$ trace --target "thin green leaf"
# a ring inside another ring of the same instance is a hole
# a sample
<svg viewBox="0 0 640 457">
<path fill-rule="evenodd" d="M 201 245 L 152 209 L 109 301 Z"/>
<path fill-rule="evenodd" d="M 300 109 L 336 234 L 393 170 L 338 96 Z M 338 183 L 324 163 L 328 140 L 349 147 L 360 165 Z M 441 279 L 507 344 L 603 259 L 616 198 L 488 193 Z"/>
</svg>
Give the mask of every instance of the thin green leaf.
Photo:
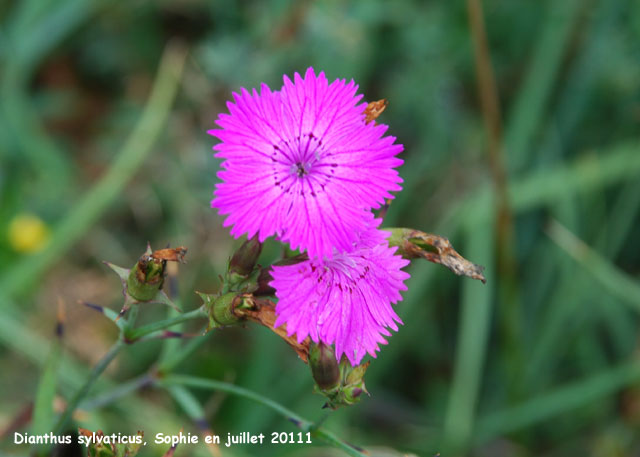
<svg viewBox="0 0 640 457">
<path fill-rule="evenodd" d="M 625 273 L 588 246 L 556 221 L 552 221 L 547 232 L 553 241 L 570 255 L 604 287 L 613 295 L 620 299 L 635 310 L 640 312 L 640 283 L 636 280 Z"/>
<path fill-rule="evenodd" d="M 62 351 L 60 340 L 56 339 L 53 343 L 39 381 L 35 397 L 31 434 L 40 435 L 46 433 L 51 429 L 54 422 L 54 414 L 53 405 L 54 399 L 57 389 L 57 375 L 60 364 L 60 358 Z"/>
<path fill-rule="evenodd" d="M 456 451 L 464 449 L 468 444 L 473 432 L 477 402 L 483 375 L 484 361 L 486 356 L 492 304 L 491 299 L 492 289 L 474 281 L 463 281 L 462 308 L 456 350 L 455 370 L 446 413 L 443 435 L 446 448 Z M 491 278 L 493 265 L 493 232 L 491 223 L 472 229 L 467 228 L 467 241 L 464 254 L 483 263 L 488 268 L 487 277 Z"/>
<path fill-rule="evenodd" d="M 609 369 L 587 379 L 579 381 L 529 400 L 518 406 L 487 415 L 480 419 L 475 437 L 475 442 L 481 442 L 537 424 L 554 416 L 591 403 L 601 398 L 612 394 L 627 386 L 640 381 L 640 365 L 636 360 L 624 365 Z"/>
</svg>

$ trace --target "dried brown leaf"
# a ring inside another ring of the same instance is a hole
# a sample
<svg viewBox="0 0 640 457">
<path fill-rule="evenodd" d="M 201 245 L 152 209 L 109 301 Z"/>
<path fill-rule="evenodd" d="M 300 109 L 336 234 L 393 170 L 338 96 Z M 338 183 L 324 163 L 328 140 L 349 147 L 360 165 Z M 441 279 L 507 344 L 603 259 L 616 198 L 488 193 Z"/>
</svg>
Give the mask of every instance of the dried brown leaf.
<svg viewBox="0 0 640 457">
<path fill-rule="evenodd" d="M 423 258 L 431 262 L 443 265 L 458 275 L 465 276 L 482 281 L 486 284 L 486 279 L 483 273 L 484 267 L 473 263 L 469 261 L 457 253 L 447 238 L 432 234 L 427 233 L 412 229 L 402 228 L 399 229 L 395 228 L 390 230 L 392 231 L 392 236 L 389 244 L 400 247 L 398 251 L 406 259 Z"/>
</svg>

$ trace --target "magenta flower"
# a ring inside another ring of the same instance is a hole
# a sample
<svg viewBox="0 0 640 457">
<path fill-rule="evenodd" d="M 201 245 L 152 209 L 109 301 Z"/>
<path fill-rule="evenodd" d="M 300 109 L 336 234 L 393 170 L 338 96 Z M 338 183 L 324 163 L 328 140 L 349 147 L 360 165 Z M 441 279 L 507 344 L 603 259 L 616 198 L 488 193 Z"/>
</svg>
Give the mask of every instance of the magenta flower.
<svg viewBox="0 0 640 457">
<path fill-rule="evenodd" d="M 395 254 L 396 248 L 390 248 L 385 238 L 390 234 L 373 228 L 367 228 L 350 253 L 334 253 L 333 258 L 323 261 L 317 258 L 292 265 L 273 267 L 271 286 L 275 288 L 278 301 L 276 327 L 286 323 L 288 336 L 295 334 L 299 343 L 308 336 L 316 343 L 335 344 L 335 353 L 338 360 L 345 354 L 353 366 L 357 365 L 367 352 L 374 358 L 380 344 L 386 344 L 385 336 L 391 336 L 388 328 L 398 331 L 397 323 L 403 323 L 390 305 L 401 300 L 400 290 L 407 290 L 403 282 L 410 275 L 400 269 L 410 262 Z"/>
<path fill-rule="evenodd" d="M 222 141 L 214 147 L 217 157 L 224 159 L 218 176 L 222 182 L 217 185 L 211 205 L 227 216 L 224 225 L 232 225 L 231 234 L 237 237 L 246 234 L 251 237 L 258 233 L 260 242 L 273 235 L 296 249 L 307 251 L 309 257 L 331 257 L 334 253 L 350 250 L 358 234 L 366 228 L 369 211 L 382 205 L 385 199 L 394 198 L 389 192 L 401 190 L 401 179 L 395 169 L 404 162 L 395 156 L 403 150 L 403 145 L 394 144 L 395 137 L 383 136 L 387 129 L 385 125 L 365 122 L 363 112 L 366 105 L 358 103 L 362 96 L 356 95 L 357 85 L 352 81 L 337 80 L 330 84 L 322 71 L 317 77 L 310 67 L 303 78 L 296 72 L 293 83 L 286 75 L 281 91 L 272 91 L 263 83 L 259 94 L 255 89 L 250 93 L 243 88 L 240 94 L 234 93 L 234 103 L 228 102 L 229 114 L 221 114 L 216 122 L 222 128 L 208 131 Z"/>
</svg>

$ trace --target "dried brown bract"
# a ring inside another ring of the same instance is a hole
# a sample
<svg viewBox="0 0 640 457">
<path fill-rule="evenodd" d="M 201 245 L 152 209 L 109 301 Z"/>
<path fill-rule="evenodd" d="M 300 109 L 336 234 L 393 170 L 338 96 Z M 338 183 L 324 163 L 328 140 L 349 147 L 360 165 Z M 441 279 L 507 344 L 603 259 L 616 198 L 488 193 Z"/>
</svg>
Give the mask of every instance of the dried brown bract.
<svg viewBox="0 0 640 457">
<path fill-rule="evenodd" d="M 378 118 L 381 113 L 387 108 L 388 102 L 385 98 L 380 100 L 368 103 L 367 107 L 365 108 L 364 113 L 366 117 L 365 119 L 368 124 Z"/>
<path fill-rule="evenodd" d="M 184 263 L 184 257 L 187 252 L 187 248 L 182 246 L 175 248 L 169 248 L 157 250 L 152 253 L 150 257 L 156 260 L 172 261 L 177 262 Z"/>
<path fill-rule="evenodd" d="M 309 351 L 310 340 L 308 337 L 299 344 L 295 335 L 291 336 L 287 336 L 286 326 L 283 325 L 276 328 L 274 325 L 276 320 L 275 305 L 272 301 L 265 299 L 255 299 L 254 301 L 255 306 L 249 310 L 242 310 L 242 315 L 248 319 L 253 321 L 270 329 L 279 336 L 294 349 L 303 362 L 307 363 Z"/>
</svg>

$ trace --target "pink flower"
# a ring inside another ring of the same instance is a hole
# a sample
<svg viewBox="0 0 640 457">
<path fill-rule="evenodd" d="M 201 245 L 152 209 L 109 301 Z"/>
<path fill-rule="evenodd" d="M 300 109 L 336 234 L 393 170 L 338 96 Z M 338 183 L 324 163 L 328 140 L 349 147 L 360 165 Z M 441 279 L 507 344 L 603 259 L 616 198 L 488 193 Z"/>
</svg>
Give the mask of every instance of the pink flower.
<svg viewBox="0 0 640 457">
<path fill-rule="evenodd" d="M 272 91 L 263 83 L 260 92 L 241 90 L 241 94 L 234 93 L 234 103 L 228 102 L 229 114 L 221 114 L 216 122 L 222 128 L 208 131 L 222 141 L 214 147 L 217 157 L 224 159 L 218 176 L 222 182 L 217 185 L 211 205 L 227 216 L 224 225 L 232 227 L 231 232 L 236 238 L 246 233 L 249 238 L 258 233 L 260 242 L 273 235 L 296 249 L 307 251 L 309 257 L 331 257 L 334 252 L 343 252 L 350 249 L 358 233 L 366 228 L 369 211 L 382 205 L 385 199 L 394 198 L 389 192 L 401 190 L 401 179 L 395 169 L 404 162 L 395 156 L 403 150 L 402 145 L 394 144 L 395 137 L 383 136 L 388 128 L 384 125 L 365 122 L 363 112 L 366 105 L 358 103 L 362 96 L 356 95 L 357 87 L 353 81 L 337 80 L 329 84 L 323 72 L 316 76 L 310 67 L 303 78 L 296 72 L 293 83 L 286 75 L 281 91 Z"/>
<path fill-rule="evenodd" d="M 299 342 L 309 336 L 315 343 L 335 344 L 335 353 L 338 360 L 345 354 L 353 366 L 357 365 L 367 352 L 374 358 L 380 344 L 386 344 L 385 336 L 391 335 L 387 328 L 398 331 L 397 323 L 403 323 L 390 305 L 401 300 L 400 290 L 407 290 L 403 282 L 410 275 L 400 269 L 410 262 L 395 254 L 396 248 L 390 248 L 385 239 L 390 233 L 368 228 L 357 241 L 351 252 L 334 254 L 333 258 L 327 260 L 313 259 L 292 265 L 273 267 L 271 286 L 275 288 L 278 301 L 276 327 L 286 323 L 289 336 L 295 333 Z"/>
</svg>

